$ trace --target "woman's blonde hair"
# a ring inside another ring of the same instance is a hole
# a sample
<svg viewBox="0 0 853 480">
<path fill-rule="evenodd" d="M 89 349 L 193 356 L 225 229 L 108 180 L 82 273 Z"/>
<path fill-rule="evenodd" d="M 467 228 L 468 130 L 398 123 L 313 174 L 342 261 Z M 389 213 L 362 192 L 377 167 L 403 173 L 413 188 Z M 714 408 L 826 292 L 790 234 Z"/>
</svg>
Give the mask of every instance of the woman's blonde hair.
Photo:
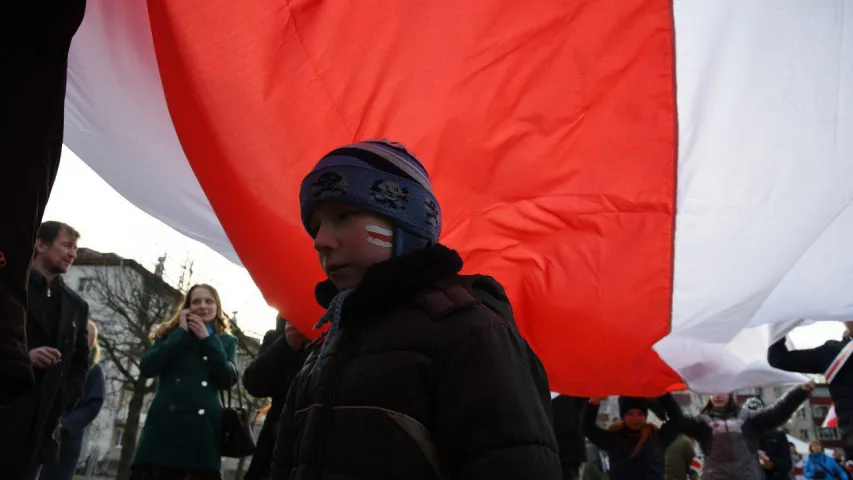
<svg viewBox="0 0 853 480">
<path fill-rule="evenodd" d="M 196 289 L 201 288 L 207 289 L 211 294 L 216 304 L 217 310 L 216 316 L 213 322 L 214 329 L 217 334 L 230 334 L 230 326 L 228 317 L 223 312 L 220 297 L 216 289 L 208 284 L 195 284 L 187 292 L 181 304 L 173 316 L 167 321 L 159 325 L 151 335 L 151 339 L 156 340 L 164 337 L 180 325 L 180 316 L 182 311 L 190 307 L 192 296 Z"/>
<path fill-rule="evenodd" d="M 90 354 L 91 364 L 95 365 L 99 363 L 101 355 L 101 350 L 98 341 L 98 330 L 96 326 L 92 321 L 88 321 L 87 327 L 88 333 L 88 345 L 90 350 Z"/>
</svg>

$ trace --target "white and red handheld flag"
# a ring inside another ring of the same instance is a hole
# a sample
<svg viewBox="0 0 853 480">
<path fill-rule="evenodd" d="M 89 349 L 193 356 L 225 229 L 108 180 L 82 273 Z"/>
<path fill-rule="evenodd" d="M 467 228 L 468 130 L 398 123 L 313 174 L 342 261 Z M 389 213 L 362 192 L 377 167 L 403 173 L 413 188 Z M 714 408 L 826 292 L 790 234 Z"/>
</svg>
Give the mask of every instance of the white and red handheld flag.
<svg viewBox="0 0 853 480">
<path fill-rule="evenodd" d="M 691 470 L 698 473 L 702 473 L 703 467 L 703 460 L 696 456 L 694 456 L 691 462 L 690 469 Z"/>
<path fill-rule="evenodd" d="M 838 419 L 837 417 L 834 403 L 831 405 L 827 415 L 822 425 L 823 428 L 838 428 Z"/>
</svg>

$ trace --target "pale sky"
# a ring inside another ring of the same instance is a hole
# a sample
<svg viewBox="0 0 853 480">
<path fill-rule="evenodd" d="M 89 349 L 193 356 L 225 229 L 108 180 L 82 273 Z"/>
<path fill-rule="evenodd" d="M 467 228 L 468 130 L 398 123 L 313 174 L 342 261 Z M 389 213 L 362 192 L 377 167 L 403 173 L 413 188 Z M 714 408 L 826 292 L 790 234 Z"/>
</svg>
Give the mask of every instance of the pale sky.
<svg viewBox="0 0 853 480">
<path fill-rule="evenodd" d="M 223 301 L 223 309 L 229 313 L 237 310 L 239 323 L 243 329 L 261 336 L 275 325 L 275 310 L 268 306 L 245 268 L 236 265 L 205 245 L 187 237 L 139 209 L 121 196 L 70 150 L 63 146 L 60 168 L 43 220 L 57 220 L 70 224 L 82 234 L 78 245 L 105 253 L 115 253 L 122 257 L 135 260 L 152 271 L 159 257 L 167 253 L 165 278 L 173 285 L 177 283 L 182 263 L 188 258 L 194 261 L 193 279 L 195 283 L 209 283 L 218 289 Z"/>
<path fill-rule="evenodd" d="M 228 312 L 237 311 L 241 327 L 260 336 L 275 325 L 275 311 L 268 306 L 245 268 L 236 265 L 208 247 L 179 233 L 136 207 L 122 197 L 71 151 L 63 146 L 62 163 L 43 219 L 48 220 L 60 220 L 73 226 L 82 233 L 79 246 L 106 253 L 115 253 L 123 257 L 135 260 L 152 271 L 159 257 L 167 252 L 166 280 L 175 285 L 180 271 L 180 266 L 187 257 L 194 260 L 194 281 L 208 283 L 216 287 L 222 296 L 223 308 Z M 798 348 L 808 348 L 816 346 L 831 338 L 840 338 L 844 326 L 837 322 L 823 322 L 796 329 L 792 334 L 792 340 Z"/>
</svg>

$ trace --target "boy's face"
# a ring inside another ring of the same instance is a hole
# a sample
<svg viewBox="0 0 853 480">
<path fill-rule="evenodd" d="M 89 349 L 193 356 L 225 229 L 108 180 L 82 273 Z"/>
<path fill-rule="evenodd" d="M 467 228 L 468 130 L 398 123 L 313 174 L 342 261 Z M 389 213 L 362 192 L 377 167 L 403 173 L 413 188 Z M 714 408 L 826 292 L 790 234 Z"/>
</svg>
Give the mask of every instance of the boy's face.
<svg viewBox="0 0 853 480">
<path fill-rule="evenodd" d="M 309 224 L 311 231 L 315 232 L 314 246 L 318 253 L 321 266 L 329 279 L 339 291 L 358 287 L 366 271 L 371 265 L 390 259 L 393 255 L 393 224 L 385 218 L 351 205 L 333 204 L 324 204 L 314 211 Z"/>
</svg>

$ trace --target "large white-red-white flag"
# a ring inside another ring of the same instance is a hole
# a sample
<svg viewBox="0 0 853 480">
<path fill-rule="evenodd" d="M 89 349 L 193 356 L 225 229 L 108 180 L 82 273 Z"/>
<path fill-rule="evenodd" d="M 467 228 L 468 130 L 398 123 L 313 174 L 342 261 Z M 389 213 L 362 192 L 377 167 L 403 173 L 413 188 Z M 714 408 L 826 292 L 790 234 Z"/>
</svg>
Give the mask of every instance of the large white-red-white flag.
<svg viewBox="0 0 853 480">
<path fill-rule="evenodd" d="M 467 271 L 492 274 L 507 287 L 521 331 L 545 363 L 554 390 L 579 395 L 656 394 L 684 380 L 697 391 L 720 391 L 801 378 L 770 369 L 765 362 L 766 345 L 802 319 L 837 320 L 853 318 L 853 70 L 853 11 L 844 0 L 802 2 L 795 0 L 630 0 L 591 2 L 496 0 L 487 2 L 370 0 L 355 2 L 198 0 L 130 2 L 89 0 L 84 22 L 74 41 L 70 57 L 65 140 L 71 149 L 131 202 L 183 233 L 244 264 L 273 307 L 308 330 L 320 313 L 311 292 L 322 274 L 298 216 L 297 185 L 319 157 L 332 148 L 362 138 L 387 137 L 406 144 L 428 167 L 445 215 L 442 241 L 462 253 Z"/>
</svg>

